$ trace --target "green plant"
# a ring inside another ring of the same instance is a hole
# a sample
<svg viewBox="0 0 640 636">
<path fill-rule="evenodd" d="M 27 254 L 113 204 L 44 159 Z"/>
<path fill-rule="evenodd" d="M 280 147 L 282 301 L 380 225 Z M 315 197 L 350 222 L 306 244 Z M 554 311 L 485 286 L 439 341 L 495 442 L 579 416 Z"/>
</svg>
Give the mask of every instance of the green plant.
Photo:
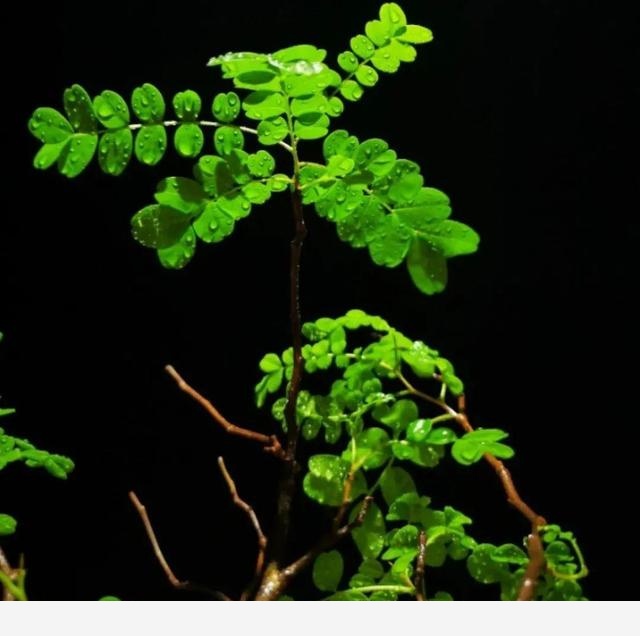
<svg viewBox="0 0 640 636">
<path fill-rule="evenodd" d="M 212 118 L 201 118 L 202 98 L 190 89 L 173 96 L 175 119 L 167 117 L 165 99 L 157 88 L 147 83 L 134 90 L 129 103 L 138 121 L 132 123 L 128 101 L 111 90 L 92 98 L 78 84 L 64 91 L 65 115 L 51 108 L 37 108 L 30 122 L 30 130 L 43 144 L 33 163 L 40 170 L 54 165 L 67 177 L 77 177 L 95 157 L 105 174 L 121 175 L 133 155 L 143 164 L 156 165 L 169 146 L 167 130 L 174 130 L 173 145 L 180 156 L 196 160 L 192 178 L 167 177 L 158 184 L 154 202 L 133 215 L 132 234 L 139 243 L 155 250 L 163 267 L 182 269 L 194 256 L 197 242 L 216 243 L 232 234 L 235 224 L 276 193 L 289 191 L 296 231 L 291 246 L 290 275 L 291 347 L 280 353 L 267 353 L 259 363 L 263 376 L 255 388 L 256 403 L 262 407 L 273 394 L 272 415 L 281 425 L 284 437 L 233 425 L 171 367 L 166 368 L 181 389 L 198 401 L 227 432 L 259 443 L 283 465 L 274 529 L 266 537 L 251 507 L 240 498 L 222 459 L 219 466 L 236 503 L 247 512 L 259 538 L 255 575 L 242 597 L 268 600 L 281 599 L 295 577 L 308 567 L 317 588 L 337 600 L 394 600 L 400 597 L 447 599 L 448 593 L 425 588 L 425 569 L 465 558 L 470 574 L 479 582 L 500 584 L 501 598 L 582 599 L 579 581 L 588 571 L 572 534 L 548 523 L 521 499 L 502 460 L 514 455 L 501 429 L 474 429 L 465 413 L 464 386 L 450 362 L 421 341 L 408 338 L 379 317 L 354 309 L 342 316 L 301 322 L 298 276 L 305 229 L 305 205 L 313 205 L 318 215 L 335 224 L 340 238 L 356 248 L 367 248 L 374 263 L 390 268 L 405 263 L 415 286 L 426 295 L 443 291 L 447 280 L 447 259 L 476 251 L 479 236 L 465 224 L 450 219 L 449 197 L 435 188 L 425 186 L 418 164 L 401 158 L 379 137 L 361 141 L 344 130 L 329 131 L 348 101 L 357 101 L 378 82 L 380 73 L 393 73 L 416 57 L 415 45 L 427 43 L 433 37 L 427 28 L 409 24 L 397 3 L 385 3 L 379 14 L 337 59 L 340 73 L 325 64 L 326 52 L 311 45 L 296 45 L 271 54 L 229 53 L 209 60 L 241 93 L 218 93 L 211 103 Z M 523 546 L 480 543 L 465 530 L 472 520 L 450 506 L 435 510 L 409 473 L 433 468 L 448 455 L 463 466 L 485 460 L 497 473 L 509 502 L 525 517 L 531 528 Z M 293 562 L 287 555 L 292 499 L 299 483 L 310 500 L 335 511 L 328 529 L 306 553 Z M 344 559 L 336 548 L 347 534 L 353 538 L 360 562 L 349 578 L 343 577 Z M 164 561 L 144 507 L 132 492 L 131 497 L 171 583 L 184 587 Z M 299 475 L 300 441 L 312 441 L 322 434 L 326 452 L 310 456 L 305 474 Z M 331 373 L 330 390 L 302 389 L 303 374 Z M 308 161 L 300 154 L 306 141 L 322 140 L 323 163 Z M 292 162 L 290 172 L 277 172 L 272 146 Z M 206 130 L 212 130 L 215 154 L 203 154 Z M 244 149 L 247 136 L 259 144 L 253 153 Z M 255 125 L 237 123 L 241 113 Z"/>
<path fill-rule="evenodd" d="M 59 479 L 66 479 L 74 467 L 73 461 L 67 457 L 51 453 L 37 448 L 27 440 L 9 435 L 0 426 L 0 471 L 7 467 L 10 463 L 20 462 L 31 468 L 41 467 L 53 476 Z M 3 600 L 27 600 L 25 585 L 26 571 L 22 563 L 17 567 L 12 567 L 0 547 L 0 585 L 3 590 Z M 17 525 L 16 519 L 8 514 L 0 513 L 0 537 L 5 537 L 15 533 Z M 14 408 L 0 408 L 0 418 L 16 413 Z M 0 342 L 4 334 L 0 333 Z"/>
</svg>

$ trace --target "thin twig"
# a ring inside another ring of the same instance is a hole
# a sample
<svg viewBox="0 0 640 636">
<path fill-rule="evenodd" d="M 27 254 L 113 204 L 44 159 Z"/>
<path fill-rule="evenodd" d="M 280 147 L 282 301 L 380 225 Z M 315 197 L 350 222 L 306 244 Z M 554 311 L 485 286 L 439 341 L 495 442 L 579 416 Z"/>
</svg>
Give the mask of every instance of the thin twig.
<svg viewBox="0 0 640 636">
<path fill-rule="evenodd" d="M 427 542 L 426 532 L 422 529 L 419 534 L 419 539 L 418 544 L 419 548 L 416 563 L 416 567 L 414 580 L 415 596 L 417 601 L 426 601 L 426 593 L 424 576 L 425 570 L 425 562 Z"/>
<path fill-rule="evenodd" d="M 264 566 L 264 561 L 267 544 L 267 539 L 262 530 L 259 521 L 255 512 L 251 506 L 239 497 L 236 486 L 227 469 L 222 457 L 218 457 L 218 464 L 221 472 L 227 484 L 234 504 L 243 510 L 249 518 L 256 532 L 258 540 L 258 552 L 253 580 L 241 596 L 241 600 L 245 600 L 248 596 L 255 582 L 261 574 Z"/>
<path fill-rule="evenodd" d="M 205 594 L 217 600 L 230 601 L 231 599 L 223 593 L 188 581 L 180 581 L 174 574 L 164 556 L 160 547 L 145 506 L 141 502 L 134 491 L 128 493 L 130 499 L 138 513 L 142 521 L 155 555 L 167 578 L 172 586 L 176 588 Z"/>
<path fill-rule="evenodd" d="M 228 421 L 214 406 L 210 401 L 203 396 L 186 382 L 173 366 L 168 365 L 164 368 L 174 380 L 180 389 L 191 397 L 203 407 L 211 416 L 214 420 L 220 424 L 227 433 L 255 441 L 264 445 L 264 450 L 274 455 L 279 458 L 283 459 L 285 454 L 278 439 L 275 435 L 267 435 L 238 426 Z"/>
<path fill-rule="evenodd" d="M 140 501 L 135 492 L 131 491 L 128 494 L 130 499 L 140 516 L 153 549 L 155 555 L 167 578 L 172 586 L 181 589 L 185 588 L 190 584 L 186 581 L 180 581 L 175 575 L 171 569 L 163 554 L 154 531 L 152 525 L 145 507 Z"/>
</svg>

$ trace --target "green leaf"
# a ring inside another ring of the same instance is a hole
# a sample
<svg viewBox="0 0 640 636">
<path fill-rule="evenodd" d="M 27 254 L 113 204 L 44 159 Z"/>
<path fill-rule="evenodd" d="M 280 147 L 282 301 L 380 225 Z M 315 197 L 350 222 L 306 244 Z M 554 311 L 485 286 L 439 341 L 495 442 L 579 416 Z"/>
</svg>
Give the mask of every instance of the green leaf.
<svg viewBox="0 0 640 636">
<path fill-rule="evenodd" d="M 97 127 L 91 99 L 85 89 L 78 84 L 74 84 L 69 88 L 64 91 L 64 105 L 67 116 L 74 130 L 80 133 L 94 133 Z"/>
<path fill-rule="evenodd" d="M 363 558 L 368 559 L 376 559 L 384 547 L 384 537 L 386 532 L 386 528 L 383 515 L 379 507 L 375 503 L 371 503 L 362 524 L 352 531 L 352 536 L 355 543 Z M 350 516 L 351 522 L 356 517 L 359 511 L 359 507 L 355 507 Z"/>
<path fill-rule="evenodd" d="M 452 601 L 454 600 L 453 596 L 449 593 L 444 591 L 438 591 L 429 600 L 434 601 Z"/>
<path fill-rule="evenodd" d="M 505 544 L 498 547 L 492 552 L 491 557 L 496 563 L 505 563 L 519 565 L 526 565 L 529 561 L 527 554 L 520 548 L 513 544 Z"/>
<path fill-rule="evenodd" d="M 244 145 L 244 136 L 240 130 L 236 128 L 227 126 L 223 126 L 217 130 L 214 136 L 214 143 L 217 153 L 224 157 L 231 155 L 234 149 L 242 149 Z"/>
<path fill-rule="evenodd" d="M 5 514 L 0 514 L 0 536 L 7 536 L 12 534 L 16 531 L 17 521 L 12 516 Z"/>
<path fill-rule="evenodd" d="M 427 187 L 423 187 L 415 196 L 412 201 L 404 206 L 394 207 L 394 214 L 405 224 L 411 228 L 419 232 L 428 233 L 434 221 L 438 221 L 446 219 L 451 213 L 451 209 L 449 199 L 446 194 L 436 189 Z"/>
<path fill-rule="evenodd" d="M 508 574 L 508 570 L 506 566 L 495 561 L 493 557 L 496 547 L 490 544 L 479 544 L 467 560 L 467 568 L 472 577 L 478 581 L 487 584 L 499 582 L 505 578 Z"/>
<path fill-rule="evenodd" d="M 362 96 L 364 92 L 362 88 L 356 81 L 352 80 L 346 80 L 341 83 L 339 90 L 342 96 L 346 99 L 350 101 L 355 102 L 359 100 Z"/>
<path fill-rule="evenodd" d="M 190 224 L 190 216 L 173 208 L 163 205 L 156 204 L 147 206 L 135 214 L 131 221 L 133 238 L 145 246 L 158 249 L 167 248 L 178 243 Z"/>
<path fill-rule="evenodd" d="M 251 175 L 260 178 L 269 177 L 275 168 L 275 160 L 271 154 L 264 150 L 259 150 L 254 154 L 249 155 L 247 162 L 247 166 Z M 275 188 L 269 188 L 273 190 Z"/>
<path fill-rule="evenodd" d="M 63 142 L 52 144 L 44 144 L 40 149 L 34 158 L 33 164 L 36 169 L 46 169 L 53 165 L 58 159 L 60 155 L 68 143 L 68 141 L 63 141 Z"/>
<path fill-rule="evenodd" d="M 456 441 L 453 445 L 451 450 L 453 458 L 459 463 L 463 465 L 470 465 L 481 460 L 485 453 L 490 454 L 496 457 L 506 459 L 511 458 L 514 454 L 513 449 L 504 444 L 498 443 L 500 440 L 505 438 L 509 435 L 500 429 L 479 429 L 474 431 L 467 433 Z"/>
<path fill-rule="evenodd" d="M 365 60 L 370 58 L 374 55 L 375 47 L 369 38 L 360 34 L 351 38 L 350 45 L 353 52 L 361 58 Z"/>
<path fill-rule="evenodd" d="M 379 10 L 380 21 L 387 28 L 390 33 L 394 35 L 403 27 L 407 24 L 406 17 L 401 7 L 396 3 L 391 2 L 389 3 L 384 3 Z"/>
<path fill-rule="evenodd" d="M 366 22 L 365 32 L 369 39 L 378 47 L 384 46 L 390 42 L 390 35 L 389 30 L 385 24 L 377 20 Z"/>
<path fill-rule="evenodd" d="M 390 506 L 387 516 L 387 520 L 395 521 L 402 520 L 411 523 L 420 523 L 426 527 L 426 512 L 431 499 L 424 496 L 419 496 L 417 492 L 411 491 L 397 497 Z"/>
<path fill-rule="evenodd" d="M 411 232 L 394 216 L 390 215 L 386 215 L 371 234 L 368 246 L 371 257 L 375 264 L 390 267 L 396 267 L 403 261 L 409 249 L 411 242 Z"/>
<path fill-rule="evenodd" d="M 167 134 L 164 126 L 157 124 L 147 125 L 141 127 L 136 136 L 134 148 L 135 154 L 139 161 L 147 165 L 152 166 L 158 163 L 162 158 L 165 152 L 167 144 Z"/>
<path fill-rule="evenodd" d="M 406 432 L 406 436 L 409 441 L 417 443 L 421 443 L 427 440 L 432 428 L 432 421 L 429 419 L 418 419 L 408 424 Z"/>
<path fill-rule="evenodd" d="M 416 487 L 411 475 L 404 469 L 397 467 L 392 467 L 385 470 L 380 479 L 380 485 L 383 497 L 388 506 L 391 506 L 396 499 L 408 493 L 415 493 Z"/>
<path fill-rule="evenodd" d="M 162 266 L 168 269 L 181 269 L 185 267 L 192 258 L 195 252 L 195 232 L 189 227 L 184 233 L 177 243 L 169 247 L 159 249 L 157 253 Z"/>
<path fill-rule="evenodd" d="M 173 107 L 179 120 L 191 122 L 197 120 L 202 105 L 202 101 L 199 95 L 194 90 L 185 90 L 187 91 L 178 92 L 173 99 Z"/>
<path fill-rule="evenodd" d="M 345 130 L 336 130 L 326 137 L 323 143 L 323 155 L 327 161 L 334 155 L 340 155 L 348 157 L 353 157 L 359 145 L 357 137 L 351 135 Z"/>
<path fill-rule="evenodd" d="M 13 414 L 17 411 L 13 408 L 0 408 L 0 417 Z M 0 436 L 3 432 L 0 428 Z M 0 340 L 2 339 L 0 336 Z"/>
<path fill-rule="evenodd" d="M 341 69 L 348 73 L 352 73 L 356 71 L 359 65 L 358 58 L 350 51 L 346 51 L 338 55 L 337 61 Z"/>
<path fill-rule="evenodd" d="M 102 601 L 112 602 L 115 601 L 121 601 L 121 599 L 115 596 L 111 596 L 107 595 L 108 596 L 104 596 L 97 600 Z"/>
<path fill-rule="evenodd" d="M 71 125 L 63 115 L 58 111 L 52 108 L 46 107 L 42 107 L 35 110 L 29 122 L 29 130 L 39 140 L 46 144 L 58 144 L 68 139 L 73 133 L 73 129 Z"/>
<path fill-rule="evenodd" d="M 441 427 L 431 431 L 425 441 L 429 444 L 434 445 L 444 445 L 452 443 L 457 439 L 457 435 L 454 431 L 450 429 L 445 427 Z"/>
<path fill-rule="evenodd" d="M 268 353 L 263 357 L 259 363 L 259 368 L 265 373 L 270 373 L 278 370 L 282 368 L 282 364 L 280 359 L 278 355 L 274 353 Z"/>
<path fill-rule="evenodd" d="M 336 550 L 331 550 L 333 551 L 321 553 L 316 557 L 313 567 L 312 576 L 314 584 L 319 590 L 329 592 L 336 591 L 338 587 L 343 574 L 344 566 L 344 562 L 341 554 Z"/>
<path fill-rule="evenodd" d="M 433 40 L 433 34 L 428 28 L 417 25 L 407 25 L 404 31 L 400 33 L 397 37 L 400 41 L 415 44 L 427 43 Z"/>
<path fill-rule="evenodd" d="M 194 180 L 180 177 L 170 177 L 159 182 L 156 192 L 154 196 L 157 202 L 164 205 L 186 214 L 192 215 L 197 213 L 205 202 L 205 194 L 201 185 Z"/>
<path fill-rule="evenodd" d="M 395 433 L 400 433 L 412 422 L 418 419 L 418 409 L 416 405 L 412 400 L 404 399 L 400 399 L 390 407 L 387 405 L 382 405 L 374 410 L 373 415 L 376 420 L 392 428 Z"/>
<path fill-rule="evenodd" d="M 132 154 L 133 146 L 133 136 L 131 130 L 127 128 L 120 130 L 107 132 L 101 136 L 99 143 L 98 152 L 99 164 L 104 173 L 116 176 L 121 174 L 129 163 Z"/>
<path fill-rule="evenodd" d="M 329 116 L 318 113 L 308 113 L 297 118 L 294 122 L 294 132 L 297 137 L 302 140 L 312 140 L 321 138 L 328 134 L 328 130 L 330 123 Z"/>
<path fill-rule="evenodd" d="M 371 58 L 371 62 L 375 68 L 386 73 L 395 73 L 399 68 L 400 64 L 400 60 L 396 52 L 392 46 L 388 45 L 381 48 L 376 49 Z"/>
<path fill-rule="evenodd" d="M 179 155 L 188 158 L 193 158 L 199 155 L 203 147 L 204 141 L 204 135 L 199 125 L 195 123 L 185 123 L 177 127 L 174 137 L 174 145 Z"/>
<path fill-rule="evenodd" d="M 385 430 L 375 427 L 369 427 L 361 433 L 355 439 L 355 443 L 358 454 L 358 463 L 363 461 L 362 465 L 365 470 L 369 470 L 378 468 L 386 463 L 390 456 L 389 436 Z M 350 452 L 348 447 L 342 457 L 347 459 Z"/>
<path fill-rule="evenodd" d="M 379 76 L 375 69 L 367 65 L 362 64 L 357 70 L 355 74 L 356 78 L 360 84 L 366 87 L 372 87 L 379 81 Z"/>
<path fill-rule="evenodd" d="M 417 526 L 408 524 L 400 528 L 389 533 L 389 548 L 383 553 L 381 558 L 388 560 L 392 560 L 407 555 L 415 556 L 418 552 L 418 538 L 419 532 Z"/>
<path fill-rule="evenodd" d="M 104 90 L 101 94 L 95 97 L 93 103 L 93 109 L 96 117 L 99 122 L 109 129 L 117 129 L 128 125 L 130 120 L 129 109 L 125 100 L 116 92 L 109 90 Z"/>
<path fill-rule="evenodd" d="M 271 195 L 271 191 L 269 187 L 263 183 L 255 181 L 247 184 L 242 187 L 242 193 L 251 204 L 261 204 L 267 201 Z"/>
<path fill-rule="evenodd" d="M 430 295 L 440 292 L 446 287 L 447 279 L 447 266 L 445 257 L 430 244 L 420 239 L 414 239 L 409 249 L 407 259 L 407 265 L 408 271 L 412 280 L 418 289 L 424 293 Z"/>
<path fill-rule="evenodd" d="M 257 128 L 259 142 L 265 145 L 275 145 L 287 137 L 289 131 L 286 120 L 279 116 L 274 118 L 264 120 L 260 122 Z"/>
<path fill-rule="evenodd" d="M 239 220 L 248 216 L 251 210 L 251 204 L 241 192 L 236 191 L 225 194 L 217 200 L 218 206 L 235 220 Z"/>
<path fill-rule="evenodd" d="M 57 161 L 58 171 L 71 179 L 81 173 L 89 164 L 95 153 L 98 142 L 98 136 L 93 134 L 76 133 L 65 145 L 58 157 Z"/>
<path fill-rule="evenodd" d="M 220 93 L 214 99 L 212 105 L 212 113 L 217 120 L 224 123 L 229 123 L 235 120 L 240 113 L 241 103 L 240 99 L 236 93 L 232 92 Z"/>
<path fill-rule="evenodd" d="M 424 228 L 421 232 L 424 238 L 447 258 L 473 253 L 477 250 L 479 242 L 479 236 L 473 229 L 462 223 L 451 220 L 444 220 Z"/>
<path fill-rule="evenodd" d="M 146 123 L 158 123 L 162 121 L 166 110 L 164 98 L 159 90 L 153 84 L 146 83 L 141 86 L 134 89 L 131 100 L 133 111 L 141 122 Z"/>
</svg>

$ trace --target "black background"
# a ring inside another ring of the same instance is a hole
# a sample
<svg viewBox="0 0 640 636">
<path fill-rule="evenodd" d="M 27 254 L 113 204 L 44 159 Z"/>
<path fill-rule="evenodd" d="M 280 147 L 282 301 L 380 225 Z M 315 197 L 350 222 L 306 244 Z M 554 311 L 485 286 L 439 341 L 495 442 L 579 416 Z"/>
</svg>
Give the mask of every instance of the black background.
<svg viewBox="0 0 640 636">
<path fill-rule="evenodd" d="M 156 182 L 167 174 L 189 175 L 191 162 L 170 157 L 153 170 L 133 162 L 123 177 L 105 177 L 95 165 L 72 183 L 56 173 L 37 173 L 30 164 L 38 145 L 25 128 L 30 112 L 39 105 L 61 106 L 62 89 L 78 81 L 93 95 L 108 87 L 127 95 L 138 84 L 152 81 L 166 94 L 194 87 L 206 101 L 228 86 L 205 63 L 210 56 L 231 50 L 269 51 L 304 41 L 324 46 L 334 58 L 377 12 L 377 2 L 281 2 L 95 3 L 61 2 L 44 10 L 25 4 L 7 9 L 3 42 L 3 205 L 0 214 L 0 328 L 6 335 L 0 350 L 2 405 L 19 409 L 3 426 L 45 448 L 73 456 L 78 467 L 67 484 L 16 466 L 2 473 L 0 506 L 20 519 L 19 533 L 4 545 L 14 559 L 24 550 L 34 599 L 94 599 L 109 593 L 132 599 L 195 598 L 169 590 L 125 493 L 134 488 L 148 507 L 166 553 L 177 574 L 236 596 L 250 575 L 256 548 L 251 527 L 229 500 L 215 460 L 223 454 L 241 492 L 268 526 L 273 512 L 276 463 L 253 445 L 227 436 L 163 374 L 163 364 L 172 363 L 233 421 L 269 432 L 273 422 L 252 405 L 260 355 L 288 345 L 288 244 L 292 227 L 286 195 L 253 212 L 222 245 L 200 247 L 193 262 L 180 273 L 161 269 L 154 254 L 129 238 L 129 217 L 151 201 Z M 346 112 L 340 124 L 361 138 L 383 136 L 400 155 L 420 162 L 427 183 L 451 195 L 455 218 L 476 227 L 482 238 L 479 254 L 452 260 L 446 293 L 429 299 L 414 289 L 404 269 L 375 269 L 366 253 L 341 244 L 333 227 L 309 212 L 302 276 L 303 318 L 340 314 L 353 306 L 381 315 L 410 336 L 424 340 L 454 361 L 466 384 L 473 424 L 506 428 L 518 455 L 510 464 L 523 496 L 550 520 L 576 532 L 593 572 L 584 589 L 594 599 L 630 599 L 635 593 L 622 582 L 635 548 L 620 551 L 629 534 L 624 507 L 635 499 L 632 438 L 636 421 L 633 405 L 635 372 L 624 367 L 633 357 L 629 315 L 635 287 L 623 280 L 633 263 L 623 258 L 637 199 L 622 192 L 632 180 L 633 161 L 621 161 L 630 133 L 622 113 L 635 91 L 624 67 L 633 57 L 629 17 L 590 1 L 404 0 L 410 22 L 431 26 L 437 39 L 420 49 L 418 60 L 382 82 Z M 492 472 L 484 465 L 463 469 L 447 464 L 422 476 L 421 487 L 438 505 L 451 504 L 473 517 L 476 538 L 494 542 L 519 541 L 527 526 L 508 506 Z M 459 598 L 495 598 L 494 589 L 455 581 L 455 570 L 431 575 Z M 322 515 L 304 515 L 296 522 L 294 554 L 308 546 L 326 522 Z"/>
</svg>

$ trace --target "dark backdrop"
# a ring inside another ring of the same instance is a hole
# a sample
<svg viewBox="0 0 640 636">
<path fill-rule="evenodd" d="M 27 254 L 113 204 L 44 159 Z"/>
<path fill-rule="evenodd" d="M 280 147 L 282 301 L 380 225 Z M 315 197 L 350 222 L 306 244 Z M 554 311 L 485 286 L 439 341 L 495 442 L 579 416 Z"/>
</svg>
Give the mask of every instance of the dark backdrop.
<svg viewBox="0 0 640 636">
<path fill-rule="evenodd" d="M 71 183 L 56 173 L 36 173 L 30 166 L 37 144 L 25 129 L 30 112 L 39 105 L 61 106 L 62 88 L 78 81 L 93 95 L 108 87 L 126 94 L 148 80 L 168 94 L 190 87 L 200 91 L 206 101 L 228 86 L 205 63 L 210 56 L 231 50 L 268 51 L 303 41 L 326 47 L 333 59 L 375 14 L 379 2 L 279 2 L 98 3 L 60 2 L 42 10 L 25 3 L 7 9 L 3 42 L 3 103 L 4 203 L 0 216 L 0 328 L 6 335 L 0 350 L 2 405 L 17 407 L 18 415 L 1 423 L 12 432 L 75 458 L 78 467 L 67 484 L 17 467 L 2 473 L 1 508 L 19 518 L 19 534 L 5 545 L 13 557 L 25 550 L 31 594 L 36 599 L 93 599 L 108 593 L 131 599 L 192 598 L 169 590 L 125 493 L 134 488 L 149 508 L 166 553 L 178 575 L 236 594 L 251 573 L 255 541 L 245 518 L 230 502 L 214 461 L 224 455 L 242 493 L 268 525 L 274 508 L 275 463 L 252 445 L 225 436 L 164 374 L 162 366 L 170 361 L 232 420 L 268 431 L 272 421 L 253 406 L 252 391 L 261 354 L 288 346 L 287 266 L 291 221 L 285 196 L 254 212 L 223 244 L 202 248 L 183 272 L 163 271 L 153 254 L 130 239 L 128 218 L 151 200 L 156 181 L 169 174 L 189 174 L 190 163 L 169 157 L 155 170 L 133 163 L 120 179 L 103 176 L 95 166 Z M 584 589 L 596 599 L 632 598 L 633 592 L 619 581 L 634 554 L 617 563 L 614 551 L 625 537 L 623 505 L 633 496 L 631 462 L 619 449 L 632 449 L 634 373 L 622 367 L 630 354 L 622 280 L 628 269 L 623 257 L 634 199 L 617 195 L 632 175 L 627 163 L 616 161 L 628 142 L 621 110 L 634 91 L 622 67 L 633 55 L 627 17 L 588 1 L 404 0 L 410 21 L 431 26 L 437 38 L 395 76 L 386 77 L 346 112 L 340 124 L 362 138 L 382 135 L 400 154 L 420 162 L 427 182 L 451 195 L 455 217 L 477 228 L 482 238 L 479 254 L 451 261 L 449 289 L 432 299 L 417 293 L 404 270 L 375 269 L 367 254 L 338 241 L 334 227 L 308 213 L 309 236 L 304 249 L 302 303 L 304 318 L 339 314 L 354 306 L 382 315 L 409 335 L 426 341 L 452 359 L 467 383 L 470 413 L 476 425 L 507 428 L 518 454 L 510 464 L 523 495 L 549 519 L 577 532 L 593 573 Z M 485 465 L 459 470 L 446 466 L 423 476 L 422 487 L 437 505 L 451 504 L 473 516 L 480 540 L 517 542 L 528 528 L 506 503 L 494 476 Z M 308 546 L 325 519 L 308 514 L 296 522 L 296 550 Z M 494 589 L 450 583 L 459 598 L 494 597 Z"/>
</svg>

